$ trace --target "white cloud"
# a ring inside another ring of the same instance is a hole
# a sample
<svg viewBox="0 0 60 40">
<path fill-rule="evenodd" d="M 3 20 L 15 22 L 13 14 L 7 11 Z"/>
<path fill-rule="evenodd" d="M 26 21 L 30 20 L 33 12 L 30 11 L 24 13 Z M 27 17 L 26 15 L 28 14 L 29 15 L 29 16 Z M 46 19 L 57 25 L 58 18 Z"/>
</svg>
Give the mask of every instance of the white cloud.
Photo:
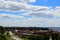
<svg viewBox="0 0 60 40">
<path fill-rule="evenodd" d="M 35 0 L 6 0 L 4 1 L 8 1 L 19 2 L 32 2 L 33 3 L 37 1 Z"/>
<path fill-rule="evenodd" d="M 55 16 L 60 17 L 60 13 L 59 15 L 60 11 L 60 6 L 55 8 L 57 10 L 51 10 L 51 7 L 43 6 L 36 6 L 25 3 L 26 2 L 30 1 L 28 2 L 32 1 L 32 2 L 37 0 L 21 0 L 20 2 L 16 2 L 20 0 L 18 0 L 0 0 L 0 10 L 10 11 L 15 12 L 13 11 L 19 12 L 17 11 L 21 12 L 25 12 L 29 14 L 36 14 L 37 17 L 39 13 L 40 18 L 41 16 L 46 16 L 47 14 L 47 17 L 50 17 L 50 15 L 54 16 L 55 19 Z M 44 15 L 42 15 L 42 14 L 43 14 Z"/>
<path fill-rule="evenodd" d="M 29 2 L 35 3 L 37 1 L 35 0 L 29 0 Z"/>
<path fill-rule="evenodd" d="M 47 18 L 56 19 L 60 19 L 60 10 L 58 6 L 55 10 L 51 10 L 50 8 L 52 7 L 40 7 L 42 8 L 38 7 L 36 8 L 35 6 L 34 10 L 32 7 L 31 11 L 30 11 L 25 14 L 22 15 L 26 16 L 30 16 L 35 17 L 41 18 L 39 17 Z"/>
<path fill-rule="evenodd" d="M 46 26 L 44 27 L 52 26 L 50 27 L 55 26 L 53 27 L 58 26 L 60 26 L 60 6 L 56 7 L 55 10 L 52 10 L 51 7 L 43 6 L 36 6 L 29 4 L 26 3 L 31 2 L 33 3 L 37 1 L 35 0 L 0 0 L 0 10 L 8 11 L 12 12 L 16 11 L 14 12 L 25 12 L 25 14 L 21 14 L 23 15 L 21 16 L 9 14 L 2 14 L 1 12 L 0 17 L 0 25 L 2 25 L 7 26 L 5 25 L 10 26 L 43 26 L 41 27 Z M 22 16 L 24 16 L 31 16 L 33 18 L 24 19 L 26 18 Z M 4 20 L 6 19 L 12 19 L 10 20 Z M 14 20 L 17 19 L 19 20 Z M 19 2 L 18 3 L 18 1 L 19 1 Z M 49 19 L 48 20 L 48 18 L 49 18 Z M 24 20 L 21 20 L 22 19 Z"/>
<path fill-rule="evenodd" d="M 12 26 L 10 27 L 15 26 L 13 27 L 17 26 L 18 28 L 18 26 L 21 27 L 33 27 L 31 26 L 36 27 L 60 27 L 60 21 L 59 23 L 60 20 L 54 19 L 41 18 L 28 18 L 30 19 L 20 20 L 0 20 L 0 25 L 7 26 Z"/>
<path fill-rule="evenodd" d="M 0 19 L 21 19 L 19 20 L 24 19 L 26 19 L 22 16 L 14 15 L 10 14 L 6 14 L 2 13 L 4 14 L 0 14 Z"/>
<path fill-rule="evenodd" d="M 32 1 L 31 2 L 35 1 L 35 0 L 21 0 L 24 1 L 25 2 L 16 2 L 17 1 L 11 0 L 6 1 L 4 0 L 0 0 L 0 8 L 1 10 L 12 11 L 17 11 L 22 12 L 26 12 L 34 10 L 38 10 L 43 8 L 47 8 L 48 7 L 39 6 L 35 6 L 25 3 L 26 2 L 25 1 L 27 1 L 27 2 L 30 1 L 28 2 Z"/>
</svg>

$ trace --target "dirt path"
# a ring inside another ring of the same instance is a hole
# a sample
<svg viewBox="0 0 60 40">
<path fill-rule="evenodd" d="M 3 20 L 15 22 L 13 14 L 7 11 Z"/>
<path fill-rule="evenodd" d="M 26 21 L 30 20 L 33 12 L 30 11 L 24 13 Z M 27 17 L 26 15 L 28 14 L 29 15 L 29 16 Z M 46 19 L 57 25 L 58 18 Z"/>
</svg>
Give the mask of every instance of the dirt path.
<svg viewBox="0 0 60 40">
<path fill-rule="evenodd" d="M 11 32 L 9 32 L 11 37 L 16 40 L 23 40 L 19 38 L 10 31 Z"/>
</svg>

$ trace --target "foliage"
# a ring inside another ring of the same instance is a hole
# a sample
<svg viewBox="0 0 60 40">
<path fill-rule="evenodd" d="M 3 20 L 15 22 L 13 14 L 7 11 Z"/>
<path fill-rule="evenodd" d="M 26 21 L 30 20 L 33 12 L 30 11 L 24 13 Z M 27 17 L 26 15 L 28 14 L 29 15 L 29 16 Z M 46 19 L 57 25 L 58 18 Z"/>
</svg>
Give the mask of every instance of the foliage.
<svg viewBox="0 0 60 40">
<path fill-rule="evenodd" d="M 0 34 L 0 40 L 6 40 L 6 39 L 5 35 Z"/>
<path fill-rule="evenodd" d="M 23 35 L 22 38 L 25 38 L 31 40 L 49 40 L 49 35 Z"/>
<path fill-rule="evenodd" d="M 52 36 L 52 40 L 58 40 L 58 35 L 55 33 L 53 33 Z"/>
</svg>

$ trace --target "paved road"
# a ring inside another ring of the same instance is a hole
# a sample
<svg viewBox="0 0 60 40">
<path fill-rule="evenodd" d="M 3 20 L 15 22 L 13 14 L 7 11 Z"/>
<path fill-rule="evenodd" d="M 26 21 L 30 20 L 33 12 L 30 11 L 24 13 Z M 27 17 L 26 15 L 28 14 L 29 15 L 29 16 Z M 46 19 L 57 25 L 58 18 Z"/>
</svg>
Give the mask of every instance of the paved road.
<svg viewBox="0 0 60 40">
<path fill-rule="evenodd" d="M 15 36 L 11 31 L 9 32 L 11 37 L 16 40 L 23 40 L 21 39 L 16 36 Z"/>
</svg>

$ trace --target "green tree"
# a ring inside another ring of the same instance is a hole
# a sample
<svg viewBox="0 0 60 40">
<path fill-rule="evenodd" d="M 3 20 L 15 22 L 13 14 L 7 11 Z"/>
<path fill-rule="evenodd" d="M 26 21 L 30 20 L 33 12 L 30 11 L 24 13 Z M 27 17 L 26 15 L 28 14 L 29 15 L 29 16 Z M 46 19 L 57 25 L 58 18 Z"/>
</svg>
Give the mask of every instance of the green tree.
<svg viewBox="0 0 60 40">
<path fill-rule="evenodd" d="M 52 36 L 52 40 L 58 40 L 58 35 L 55 33 L 53 33 Z"/>
</svg>

